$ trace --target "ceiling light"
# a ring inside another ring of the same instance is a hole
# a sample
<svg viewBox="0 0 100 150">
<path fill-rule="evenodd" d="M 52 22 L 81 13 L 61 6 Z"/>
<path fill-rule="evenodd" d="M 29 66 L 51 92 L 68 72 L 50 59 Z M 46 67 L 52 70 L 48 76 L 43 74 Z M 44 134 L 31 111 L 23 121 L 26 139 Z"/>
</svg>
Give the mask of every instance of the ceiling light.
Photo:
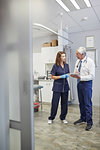
<svg viewBox="0 0 100 150">
<path fill-rule="evenodd" d="M 88 17 L 85 17 L 81 19 L 81 22 L 84 22 L 88 20 Z"/>
<path fill-rule="evenodd" d="M 56 0 L 60 5 L 62 7 L 68 12 L 70 11 L 66 6 L 61 0 Z"/>
<path fill-rule="evenodd" d="M 87 7 L 91 7 L 91 5 L 89 1 L 90 0 L 84 0 L 85 4 L 86 2 Z"/>
<path fill-rule="evenodd" d="M 72 4 L 73 4 L 76 9 L 80 9 L 79 5 L 77 4 L 75 0 L 70 0 Z"/>
</svg>

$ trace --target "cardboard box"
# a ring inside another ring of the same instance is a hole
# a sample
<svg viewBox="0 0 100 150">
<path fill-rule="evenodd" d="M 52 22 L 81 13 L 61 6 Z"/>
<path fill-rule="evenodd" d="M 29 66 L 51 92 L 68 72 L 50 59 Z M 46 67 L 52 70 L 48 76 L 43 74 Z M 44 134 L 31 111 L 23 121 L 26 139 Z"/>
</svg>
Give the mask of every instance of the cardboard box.
<svg viewBox="0 0 100 150">
<path fill-rule="evenodd" d="M 52 48 L 54 46 L 58 46 L 58 40 L 52 40 Z"/>
<path fill-rule="evenodd" d="M 51 41 L 50 43 L 45 43 L 44 42 L 43 47 L 51 47 L 52 45 Z"/>
</svg>

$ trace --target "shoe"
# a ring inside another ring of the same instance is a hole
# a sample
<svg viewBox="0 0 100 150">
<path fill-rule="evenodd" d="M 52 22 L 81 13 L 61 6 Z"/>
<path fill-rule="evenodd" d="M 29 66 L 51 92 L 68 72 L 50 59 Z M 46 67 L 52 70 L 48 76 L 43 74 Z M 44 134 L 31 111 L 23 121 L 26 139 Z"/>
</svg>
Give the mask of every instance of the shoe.
<svg viewBox="0 0 100 150">
<path fill-rule="evenodd" d="M 76 121 L 75 120 L 74 125 L 85 122 L 86 121 L 84 121 L 81 119 L 80 119 Z"/>
<path fill-rule="evenodd" d="M 87 131 L 89 131 L 92 127 L 92 125 L 91 124 L 87 124 L 86 128 L 84 129 Z"/>
<path fill-rule="evenodd" d="M 62 123 L 67 124 L 69 122 L 66 120 L 62 120 Z"/>
<path fill-rule="evenodd" d="M 52 124 L 53 122 L 53 120 L 48 120 L 48 124 Z"/>
</svg>

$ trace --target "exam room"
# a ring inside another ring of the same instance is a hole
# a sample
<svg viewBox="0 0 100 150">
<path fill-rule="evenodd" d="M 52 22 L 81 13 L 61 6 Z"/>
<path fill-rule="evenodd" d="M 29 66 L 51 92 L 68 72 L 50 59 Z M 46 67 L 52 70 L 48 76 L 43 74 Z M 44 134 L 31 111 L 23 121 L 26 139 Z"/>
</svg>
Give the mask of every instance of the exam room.
<svg viewBox="0 0 100 150">
<path fill-rule="evenodd" d="M 34 2 L 33 9 L 33 66 L 34 86 L 38 88 L 34 90 L 34 104 L 37 106 L 34 106 L 34 114 L 35 124 L 34 128 L 35 142 L 35 146 L 36 150 L 42 150 L 46 149 L 51 150 L 72 150 L 79 149 L 100 150 L 100 90 L 99 85 L 100 63 L 99 57 L 100 53 L 100 46 L 99 42 L 100 30 L 100 1 L 98 0 L 94 1 L 90 0 L 89 6 L 84 0 L 76 0 L 77 5 L 74 4 L 73 1 L 67 0 L 62 0 L 63 4 L 65 4 L 66 8 L 61 6 L 61 0 L 56 1 L 52 0 L 51 1 L 43 0 L 43 1 L 39 0 Z M 95 78 L 93 81 L 92 93 L 93 113 L 93 124 L 92 128 L 89 132 L 85 130 L 86 127 L 86 123 L 81 123 L 74 126 L 74 122 L 80 118 L 80 114 L 78 98 L 77 93 L 77 79 L 71 77 L 71 76 L 67 79 L 69 84 L 70 89 L 68 96 L 68 111 L 66 116 L 67 124 L 62 123 L 59 117 L 61 110 L 61 105 L 60 107 L 61 102 L 59 101 L 58 111 L 53 122 L 49 124 L 48 119 L 51 113 L 52 99 L 53 92 L 52 90 L 54 81 L 51 77 L 51 72 L 52 68 L 55 63 L 57 53 L 60 51 L 64 51 L 66 55 L 66 61 L 69 65 L 70 74 L 74 72 L 75 64 L 77 59 L 76 54 L 76 50 L 80 47 L 85 47 L 86 49 L 87 57 L 89 57 L 94 61 L 95 65 Z"/>
</svg>

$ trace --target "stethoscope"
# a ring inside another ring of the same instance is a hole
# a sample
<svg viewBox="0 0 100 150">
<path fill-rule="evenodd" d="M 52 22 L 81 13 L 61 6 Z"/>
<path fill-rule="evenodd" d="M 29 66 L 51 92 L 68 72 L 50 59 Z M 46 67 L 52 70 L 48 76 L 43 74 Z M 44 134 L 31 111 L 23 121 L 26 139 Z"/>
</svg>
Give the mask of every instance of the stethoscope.
<svg viewBox="0 0 100 150">
<path fill-rule="evenodd" d="M 87 63 L 87 55 L 86 58 L 83 62 L 84 64 L 84 62 Z M 78 68 L 80 63 L 80 61 L 79 61 L 76 67 Z"/>
</svg>

